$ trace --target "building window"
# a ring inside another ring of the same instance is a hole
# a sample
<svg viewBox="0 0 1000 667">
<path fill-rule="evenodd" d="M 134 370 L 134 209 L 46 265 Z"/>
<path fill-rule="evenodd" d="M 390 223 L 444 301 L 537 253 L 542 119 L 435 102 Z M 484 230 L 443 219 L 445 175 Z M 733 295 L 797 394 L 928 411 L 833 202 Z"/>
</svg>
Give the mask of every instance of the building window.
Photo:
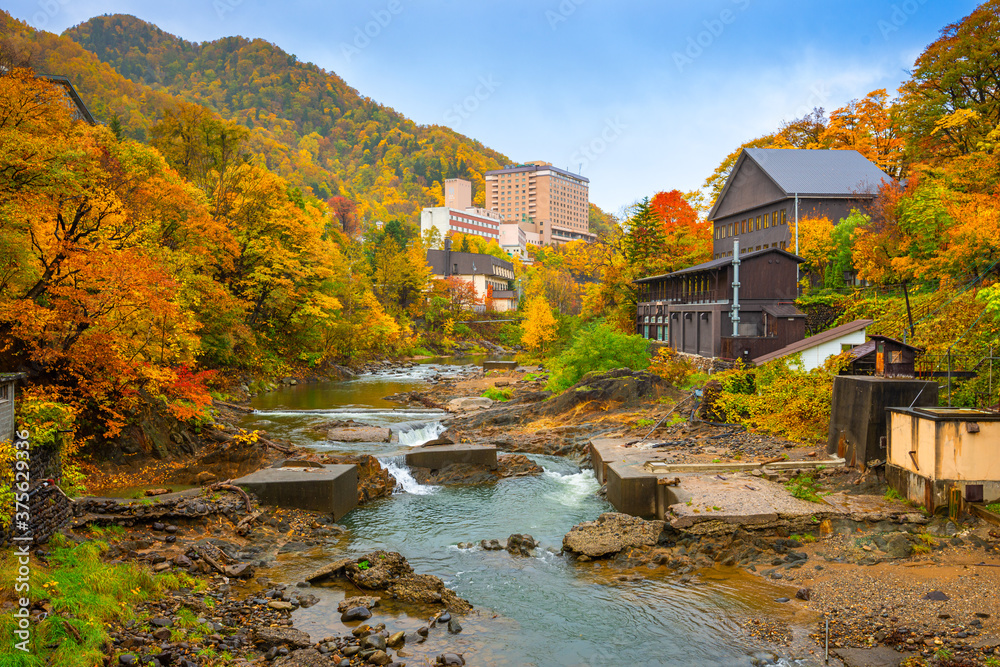
<svg viewBox="0 0 1000 667">
<path fill-rule="evenodd" d="M 786 242 L 782 241 L 780 244 L 780 249 L 784 250 L 786 247 Z"/>
<path fill-rule="evenodd" d="M 780 213 L 781 217 L 781 224 L 784 225 L 786 224 L 786 210 L 782 209 Z M 782 247 L 784 247 L 784 243 L 783 242 Z"/>
<path fill-rule="evenodd" d="M 760 230 L 761 228 L 761 216 L 757 216 L 756 221 L 756 230 Z"/>
<path fill-rule="evenodd" d="M 763 228 L 766 229 L 769 227 L 770 215 L 769 213 L 765 213 L 763 216 Z"/>
</svg>

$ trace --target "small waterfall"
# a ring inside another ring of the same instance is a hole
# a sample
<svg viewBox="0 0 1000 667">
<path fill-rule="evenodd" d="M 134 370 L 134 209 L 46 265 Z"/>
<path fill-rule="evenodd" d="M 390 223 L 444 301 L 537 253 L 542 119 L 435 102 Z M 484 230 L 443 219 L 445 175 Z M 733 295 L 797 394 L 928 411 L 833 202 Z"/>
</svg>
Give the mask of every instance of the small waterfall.
<svg viewBox="0 0 1000 667">
<path fill-rule="evenodd" d="M 408 466 L 406 465 L 404 456 L 389 457 L 381 458 L 378 460 L 395 479 L 397 483 L 396 492 L 409 493 L 415 495 L 428 495 L 434 493 L 439 487 L 428 485 L 422 485 L 415 480 Z"/>
<path fill-rule="evenodd" d="M 423 425 L 418 428 L 412 428 L 398 433 L 398 440 L 400 445 L 411 447 L 419 446 L 436 438 L 447 429 L 441 422 L 431 422 Z"/>
</svg>

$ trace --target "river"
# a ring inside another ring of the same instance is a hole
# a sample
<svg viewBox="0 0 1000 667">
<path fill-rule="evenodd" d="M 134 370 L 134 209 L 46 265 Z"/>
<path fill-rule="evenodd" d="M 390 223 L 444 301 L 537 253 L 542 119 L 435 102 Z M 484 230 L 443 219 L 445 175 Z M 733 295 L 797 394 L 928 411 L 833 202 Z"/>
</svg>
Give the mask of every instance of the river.
<svg viewBox="0 0 1000 667">
<path fill-rule="evenodd" d="M 258 396 L 243 424 L 321 451 L 363 452 L 378 455 L 402 484 L 394 495 L 355 509 L 341 521 L 351 532 L 335 546 L 281 555 L 269 576 L 290 583 L 343 552 L 356 556 L 377 548 L 401 552 L 418 573 L 435 574 L 477 609 L 462 621 L 464 632 L 447 638 L 443 629 L 433 630 L 425 652 L 418 644 L 404 648 L 409 664 L 429 664 L 442 647 L 464 654 L 470 665 L 658 665 L 725 666 L 769 664 L 767 652 L 739 634 L 738 619 L 773 612 L 775 597 L 785 594 L 770 584 L 736 570 L 712 570 L 684 585 L 664 567 L 638 569 L 636 580 L 620 581 L 621 570 L 601 562 L 575 563 L 558 554 L 564 534 L 578 522 L 590 520 L 613 508 L 595 493 L 599 488 L 591 470 L 583 470 L 558 457 L 532 456 L 546 471 L 542 476 L 505 479 L 490 487 L 433 487 L 416 484 L 397 455 L 408 443 L 423 442 L 437 433 L 442 412 L 400 408 L 382 397 L 397 392 L 428 388 L 427 379 L 462 372 L 462 365 L 450 362 L 361 377 L 342 382 L 292 386 Z M 294 613 L 295 625 L 315 638 L 347 632 L 335 608 L 346 592 L 335 584 L 313 588 L 321 603 Z M 327 442 L 309 428 L 335 418 L 397 427 L 403 444 Z M 385 622 L 390 629 L 416 630 L 434 610 L 382 601 L 370 622 Z M 458 548 L 457 544 L 495 538 L 502 540 L 512 533 L 530 533 L 541 545 L 533 558 L 514 557 L 503 551 Z"/>
</svg>

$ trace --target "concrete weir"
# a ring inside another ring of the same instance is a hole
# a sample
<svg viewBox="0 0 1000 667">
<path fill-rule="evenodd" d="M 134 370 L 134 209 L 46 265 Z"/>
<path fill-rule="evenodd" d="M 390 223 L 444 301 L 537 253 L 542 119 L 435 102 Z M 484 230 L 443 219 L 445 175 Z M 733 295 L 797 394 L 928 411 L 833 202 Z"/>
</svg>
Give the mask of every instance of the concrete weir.
<svg viewBox="0 0 1000 667">
<path fill-rule="evenodd" d="M 452 445 L 437 445 L 430 447 L 418 447 L 408 452 L 405 457 L 406 464 L 411 467 L 417 467 L 438 470 L 442 469 L 452 464 L 465 464 L 481 466 L 494 470 L 498 468 L 497 454 L 495 446 L 487 445 L 454 444 Z"/>
<path fill-rule="evenodd" d="M 232 483 L 256 495 L 262 504 L 330 513 L 338 521 L 358 505 L 358 475 L 356 466 L 347 464 L 313 466 L 287 466 L 263 469 L 236 480 Z"/>
<path fill-rule="evenodd" d="M 606 485 L 608 501 L 620 512 L 644 518 L 665 520 L 677 528 L 688 528 L 696 524 L 708 522 L 743 525 L 768 523 L 779 519 L 841 512 L 841 510 L 825 503 L 819 505 L 794 498 L 783 486 L 759 477 L 751 477 L 747 473 L 753 469 L 771 472 L 783 469 L 805 469 L 820 466 L 843 466 L 843 458 L 820 461 L 784 461 L 770 464 L 750 463 L 709 464 L 670 464 L 655 460 L 660 454 L 655 450 L 626 447 L 626 439 L 594 438 L 590 444 L 590 454 L 598 481 Z"/>
</svg>

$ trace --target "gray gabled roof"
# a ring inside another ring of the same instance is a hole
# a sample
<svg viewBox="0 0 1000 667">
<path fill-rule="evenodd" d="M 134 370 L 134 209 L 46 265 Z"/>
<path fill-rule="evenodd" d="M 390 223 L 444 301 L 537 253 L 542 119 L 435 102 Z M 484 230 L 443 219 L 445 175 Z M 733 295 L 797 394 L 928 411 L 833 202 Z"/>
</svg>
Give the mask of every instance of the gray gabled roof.
<svg viewBox="0 0 1000 667">
<path fill-rule="evenodd" d="M 891 182 L 892 178 L 856 150 L 814 149 L 778 149 L 744 148 L 733 167 L 707 218 L 713 221 L 735 175 L 745 160 L 749 159 L 756 163 L 779 189 L 788 197 L 846 197 L 874 195 L 883 180 Z"/>
<path fill-rule="evenodd" d="M 652 281 L 657 279 L 671 277 L 706 270 L 720 268 L 724 266 L 731 265 L 733 261 L 733 257 L 724 257 L 688 267 L 668 274 L 655 275 L 637 279 L 632 282 L 639 283 Z M 741 263 L 751 258 L 768 253 L 778 253 L 798 263 L 804 263 L 804 259 L 787 251 L 776 248 L 769 248 L 740 255 Z"/>
<path fill-rule="evenodd" d="M 770 149 L 746 148 L 745 151 L 786 194 L 840 196 L 859 194 L 874 194 L 882 181 L 892 181 L 890 177 L 856 150 Z"/>
</svg>

